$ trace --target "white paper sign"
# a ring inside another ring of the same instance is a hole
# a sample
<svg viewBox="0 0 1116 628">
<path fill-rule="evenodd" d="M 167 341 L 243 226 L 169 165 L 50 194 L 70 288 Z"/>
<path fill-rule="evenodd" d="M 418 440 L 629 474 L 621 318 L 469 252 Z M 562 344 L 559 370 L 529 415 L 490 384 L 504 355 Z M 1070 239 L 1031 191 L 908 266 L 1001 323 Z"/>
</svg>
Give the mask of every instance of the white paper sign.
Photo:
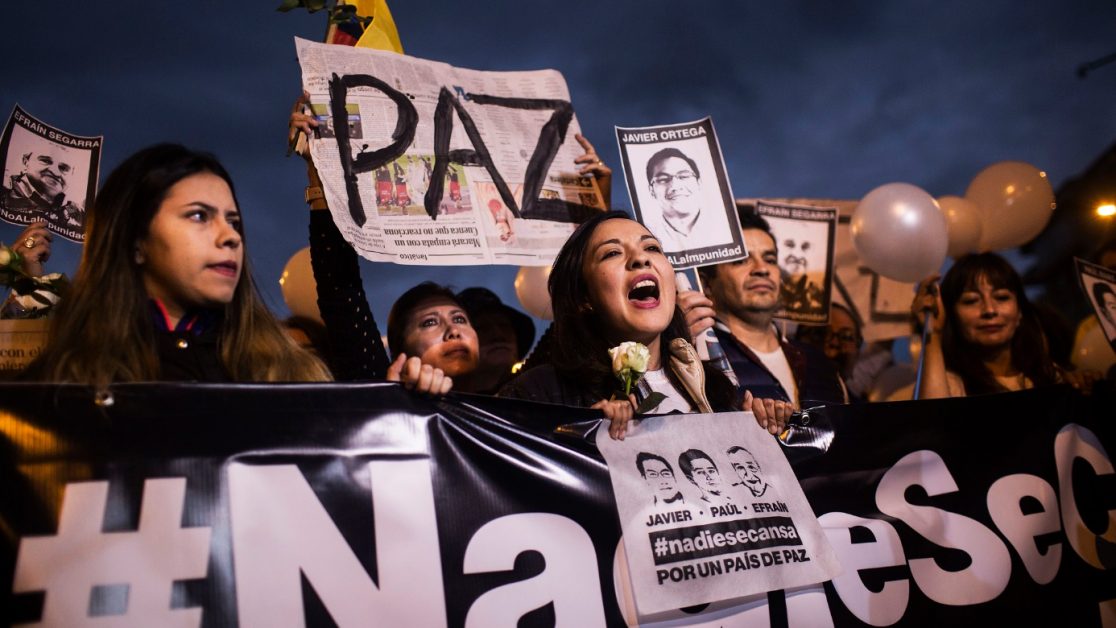
<svg viewBox="0 0 1116 628">
<path fill-rule="evenodd" d="M 533 266 L 549 265 L 577 223 L 604 207 L 594 179 L 579 176 L 573 160 L 584 152 L 573 138 L 579 131 L 563 76 L 554 70 L 526 72 L 481 72 L 378 50 L 321 44 L 299 39 L 296 43 L 306 91 L 319 124 L 316 137 L 310 140 L 310 152 L 323 184 L 326 199 L 339 230 L 361 255 L 371 260 L 424 265 L 468 265 L 500 263 Z"/>
<path fill-rule="evenodd" d="M 598 430 L 597 444 L 608 464 L 619 513 L 636 609 L 641 618 L 693 605 L 740 598 L 766 591 L 796 587 L 829 580 L 840 572 L 839 563 L 789 465 L 774 438 L 757 425 L 751 412 L 698 415 L 672 415 L 644 419 L 621 441 L 612 440 L 604 429 Z"/>
</svg>

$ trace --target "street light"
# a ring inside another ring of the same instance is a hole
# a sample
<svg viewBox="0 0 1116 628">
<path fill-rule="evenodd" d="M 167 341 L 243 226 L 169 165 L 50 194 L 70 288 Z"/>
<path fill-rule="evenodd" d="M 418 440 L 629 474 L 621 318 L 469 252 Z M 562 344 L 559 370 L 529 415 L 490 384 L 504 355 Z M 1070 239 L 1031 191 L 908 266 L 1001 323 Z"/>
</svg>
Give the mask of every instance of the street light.
<svg viewBox="0 0 1116 628">
<path fill-rule="evenodd" d="M 1100 217 L 1105 218 L 1109 218 L 1116 215 L 1116 204 L 1108 203 L 1102 203 L 1096 207 L 1096 214 Z"/>
</svg>

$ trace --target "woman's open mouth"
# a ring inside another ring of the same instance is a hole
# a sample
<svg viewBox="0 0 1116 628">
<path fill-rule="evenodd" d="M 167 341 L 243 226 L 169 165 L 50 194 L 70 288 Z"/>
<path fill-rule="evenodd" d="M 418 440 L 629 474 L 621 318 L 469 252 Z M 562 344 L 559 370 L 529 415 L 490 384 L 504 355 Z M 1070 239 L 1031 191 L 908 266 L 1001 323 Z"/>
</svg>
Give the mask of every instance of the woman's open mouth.
<svg viewBox="0 0 1116 628">
<path fill-rule="evenodd" d="M 221 263 L 210 264 L 208 267 L 212 270 L 223 276 L 232 278 L 237 277 L 238 265 L 234 262 L 219 262 Z"/>
<path fill-rule="evenodd" d="M 631 303 L 637 307 L 648 309 L 657 307 L 659 304 L 659 298 L 660 294 L 658 282 L 652 275 L 644 275 L 636 278 L 631 287 L 628 294 L 628 298 Z"/>
</svg>

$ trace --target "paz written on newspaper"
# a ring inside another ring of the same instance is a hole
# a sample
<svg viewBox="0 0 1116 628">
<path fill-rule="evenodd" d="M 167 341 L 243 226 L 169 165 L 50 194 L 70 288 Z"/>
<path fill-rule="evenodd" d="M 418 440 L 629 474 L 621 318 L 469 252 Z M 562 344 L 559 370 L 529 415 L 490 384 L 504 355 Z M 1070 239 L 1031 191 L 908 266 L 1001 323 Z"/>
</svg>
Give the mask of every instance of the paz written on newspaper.
<svg viewBox="0 0 1116 628">
<path fill-rule="evenodd" d="M 319 122 L 318 137 L 310 139 L 310 152 L 321 177 L 326 198 L 338 228 L 359 253 L 370 260 L 422 265 L 549 264 L 577 223 L 604 207 L 594 179 L 579 176 L 573 160 L 583 152 L 573 136 L 580 132 L 565 81 L 558 71 L 492 72 L 470 70 L 384 51 L 326 45 L 297 39 L 297 51 L 312 110 Z"/>
<path fill-rule="evenodd" d="M 692 605 L 739 598 L 826 581 L 840 573 L 840 565 L 776 440 L 756 424 L 752 413 L 721 413 L 717 414 L 653 417 L 641 420 L 622 441 L 610 439 L 606 429 L 598 429 L 597 444 L 608 465 L 619 514 L 636 611 L 642 619 Z"/>
</svg>

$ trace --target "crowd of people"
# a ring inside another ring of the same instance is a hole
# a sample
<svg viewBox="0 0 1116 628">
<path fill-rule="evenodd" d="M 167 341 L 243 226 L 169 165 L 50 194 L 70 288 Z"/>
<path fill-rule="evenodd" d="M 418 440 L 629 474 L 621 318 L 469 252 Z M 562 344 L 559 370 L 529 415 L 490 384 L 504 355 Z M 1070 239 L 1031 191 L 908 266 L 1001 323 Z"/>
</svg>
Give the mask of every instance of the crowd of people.
<svg viewBox="0 0 1116 628">
<path fill-rule="evenodd" d="M 606 415 L 610 435 L 623 439 L 637 413 L 752 411 L 760 425 L 777 435 L 798 409 L 866 400 L 872 377 L 892 360 L 889 344 L 864 346 L 859 323 L 851 311 L 835 304 L 827 327 L 800 327 L 796 338 L 788 338 L 773 321 L 782 304 L 778 244 L 765 220 L 746 206 L 738 212 L 748 258 L 699 268 L 703 291 L 680 290 L 660 240 L 623 211 L 601 211 L 578 226 L 556 256 L 548 285 L 555 319 L 536 347 L 533 321 L 482 286 L 458 291 L 428 281 L 412 287 L 395 302 L 386 321 L 386 347 L 365 295 L 356 253 L 332 221 L 314 165 L 307 158 L 310 250 L 324 328 L 276 319 L 259 298 L 249 264 L 242 214 L 230 176 L 212 155 L 163 143 L 134 153 L 110 173 L 87 215 L 83 255 L 67 297 L 53 307 L 48 344 L 21 376 L 24 380 L 85 383 L 102 389 L 110 383 L 145 381 L 254 382 L 395 381 L 421 394 L 444 395 L 451 390 L 598 409 Z M 912 303 L 912 327 L 928 324 L 922 396 L 928 398 L 1014 391 L 1066 382 L 1086 390 L 1101 374 L 1075 371 L 1052 358 L 1044 326 L 1010 263 L 992 252 L 960 257 L 939 282 L 935 275 L 920 284 Z M 618 387 L 609 348 L 632 341 L 647 347 L 646 373 L 632 391 Z M 51 234 L 38 222 L 20 234 L 26 272 L 40 276 L 50 254 Z M 585 139 L 578 137 L 586 152 L 575 165 L 607 189 L 611 173 Z M 731 372 L 699 358 L 693 343 L 712 328 Z M 290 129 L 310 133 L 318 122 L 295 107 Z M 4 308 L 16 307 L 25 295 L 13 294 Z M 652 396 L 658 404 L 640 408 Z"/>
</svg>

